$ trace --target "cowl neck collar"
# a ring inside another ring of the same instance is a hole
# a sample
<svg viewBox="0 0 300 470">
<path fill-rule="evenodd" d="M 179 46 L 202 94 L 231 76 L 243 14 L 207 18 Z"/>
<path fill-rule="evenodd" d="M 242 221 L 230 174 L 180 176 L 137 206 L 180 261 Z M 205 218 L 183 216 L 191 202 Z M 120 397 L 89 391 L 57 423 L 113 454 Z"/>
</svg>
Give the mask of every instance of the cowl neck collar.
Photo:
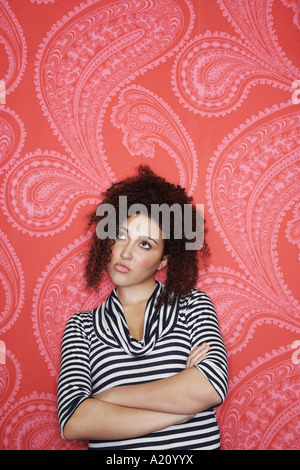
<svg viewBox="0 0 300 470">
<path fill-rule="evenodd" d="M 179 308 L 179 298 L 175 297 L 171 306 L 165 303 L 158 309 L 154 309 L 157 299 L 164 289 L 164 285 L 160 281 L 156 281 L 157 285 L 147 302 L 145 310 L 144 327 L 144 333 L 143 338 L 140 342 L 131 336 L 126 322 L 122 305 L 117 295 L 115 288 L 104 302 L 97 308 L 93 312 L 95 331 L 100 340 L 109 346 L 115 348 L 121 347 L 127 353 L 133 356 L 144 355 L 152 351 L 158 339 L 164 336 L 171 331 L 175 327 L 177 320 Z"/>
</svg>

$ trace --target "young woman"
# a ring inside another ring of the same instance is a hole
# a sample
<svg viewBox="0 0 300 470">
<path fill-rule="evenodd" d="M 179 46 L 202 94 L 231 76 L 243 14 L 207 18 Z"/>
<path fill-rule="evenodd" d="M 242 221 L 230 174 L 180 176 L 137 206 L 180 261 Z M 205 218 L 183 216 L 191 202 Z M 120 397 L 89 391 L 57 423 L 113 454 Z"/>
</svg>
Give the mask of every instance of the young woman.
<svg viewBox="0 0 300 470">
<path fill-rule="evenodd" d="M 127 208 L 137 203 L 147 209 L 132 215 L 122 214 L 116 224 L 116 237 L 100 237 L 96 229 L 87 264 L 87 280 L 90 288 L 100 284 L 105 269 L 116 287 L 99 307 L 87 312 L 77 312 L 67 323 L 63 337 L 61 367 L 58 384 L 58 414 L 63 438 L 89 440 L 89 449 L 220 449 L 220 435 L 214 409 L 223 402 L 227 391 L 227 355 L 212 302 L 205 293 L 195 288 L 198 274 L 198 252 L 186 248 L 187 239 L 183 229 L 181 238 L 174 235 L 177 218 L 170 217 L 170 230 L 167 237 L 164 230 L 164 215 L 158 219 L 150 217 L 153 204 L 179 205 L 183 209 L 186 204 L 192 205 L 192 226 L 196 227 L 196 210 L 183 188 L 169 183 L 155 174 L 146 166 L 140 166 L 137 175 L 115 184 L 103 194 L 103 204 L 110 204 L 118 212 L 121 196 L 127 196 Z M 155 279 L 156 273 L 166 267 L 165 284 Z M 104 218 L 95 214 L 90 221 L 95 227 Z M 205 244 L 199 253 L 204 258 L 209 251 Z"/>
</svg>

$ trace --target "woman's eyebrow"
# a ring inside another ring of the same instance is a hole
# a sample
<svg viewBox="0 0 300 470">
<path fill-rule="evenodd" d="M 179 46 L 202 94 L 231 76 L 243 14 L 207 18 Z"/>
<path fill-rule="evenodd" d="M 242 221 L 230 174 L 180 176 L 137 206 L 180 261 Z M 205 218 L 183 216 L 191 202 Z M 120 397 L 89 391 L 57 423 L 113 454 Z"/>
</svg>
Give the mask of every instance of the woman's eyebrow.
<svg viewBox="0 0 300 470">
<path fill-rule="evenodd" d="M 142 239 L 147 239 L 152 240 L 154 243 L 158 244 L 156 240 L 150 237 L 145 235 L 142 235 L 137 238 Z M 122 226 L 121 225 L 120 230 L 125 230 L 129 235 L 128 229 L 126 227 Z"/>
<path fill-rule="evenodd" d="M 153 242 L 157 244 L 157 241 L 154 239 L 148 236 L 140 236 L 139 238 L 152 240 Z"/>
</svg>

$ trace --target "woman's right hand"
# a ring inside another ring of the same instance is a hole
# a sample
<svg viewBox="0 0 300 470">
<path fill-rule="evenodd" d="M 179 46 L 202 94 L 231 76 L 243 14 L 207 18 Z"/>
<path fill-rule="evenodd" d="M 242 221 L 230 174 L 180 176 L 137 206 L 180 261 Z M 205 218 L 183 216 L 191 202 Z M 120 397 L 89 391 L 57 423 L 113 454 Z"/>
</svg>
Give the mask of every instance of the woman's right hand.
<svg viewBox="0 0 300 470">
<path fill-rule="evenodd" d="M 191 352 L 187 360 L 186 364 L 186 368 L 188 368 L 192 367 L 197 364 L 198 364 L 206 357 L 206 353 L 209 351 L 210 347 L 207 343 L 203 343 L 200 345 L 195 347 Z"/>
</svg>

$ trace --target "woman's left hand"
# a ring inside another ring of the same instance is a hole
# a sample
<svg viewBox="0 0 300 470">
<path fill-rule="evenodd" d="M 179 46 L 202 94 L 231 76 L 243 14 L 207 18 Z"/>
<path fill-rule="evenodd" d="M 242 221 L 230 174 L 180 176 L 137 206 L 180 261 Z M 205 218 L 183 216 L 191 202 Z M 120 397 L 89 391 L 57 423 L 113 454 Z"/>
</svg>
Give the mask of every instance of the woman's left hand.
<svg viewBox="0 0 300 470">
<path fill-rule="evenodd" d="M 210 347 L 207 343 L 204 343 L 200 345 L 195 347 L 191 352 L 187 360 L 186 364 L 186 368 L 189 368 L 199 363 L 206 357 L 206 353 L 209 351 Z"/>
</svg>

